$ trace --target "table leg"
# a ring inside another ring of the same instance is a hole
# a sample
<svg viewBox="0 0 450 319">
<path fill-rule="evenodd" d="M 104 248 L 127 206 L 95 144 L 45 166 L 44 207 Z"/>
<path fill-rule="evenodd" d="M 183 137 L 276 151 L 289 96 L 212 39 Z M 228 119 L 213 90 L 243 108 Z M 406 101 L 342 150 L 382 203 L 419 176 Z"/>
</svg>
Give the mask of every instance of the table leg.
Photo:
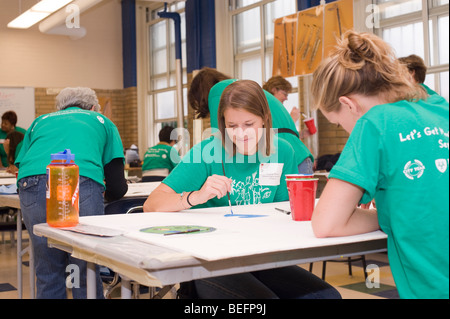
<svg viewBox="0 0 450 319">
<path fill-rule="evenodd" d="M 121 298 L 124 299 L 131 299 L 132 293 L 131 285 L 131 281 L 127 278 L 123 276 L 121 276 Z"/>
<path fill-rule="evenodd" d="M 86 277 L 87 285 L 87 299 L 96 299 L 96 277 L 95 264 L 88 261 L 87 266 L 87 275 L 86 273 L 87 279 Z"/>
<path fill-rule="evenodd" d="M 22 277 L 23 273 L 22 268 L 22 263 L 23 257 L 27 252 L 29 255 L 29 270 L 30 292 L 30 298 L 35 300 L 35 278 L 34 257 L 32 248 L 31 237 L 28 247 L 22 249 L 23 244 L 22 237 L 22 214 L 20 208 L 17 211 L 16 229 L 17 235 L 17 267 L 18 289 L 18 295 L 19 299 L 23 299 L 23 281 Z"/>
<path fill-rule="evenodd" d="M 21 211 L 19 208 L 17 215 L 16 225 L 17 229 L 17 269 L 18 291 L 18 298 L 21 299 L 23 298 L 23 294 L 22 273 L 22 253 L 23 255 L 22 248 L 22 216 Z"/>
<path fill-rule="evenodd" d="M 35 274 L 34 259 L 34 255 L 31 240 L 30 238 L 29 247 L 28 245 L 29 261 L 29 268 L 30 292 L 30 297 L 31 299 L 35 299 L 36 295 L 35 280 Z"/>
</svg>

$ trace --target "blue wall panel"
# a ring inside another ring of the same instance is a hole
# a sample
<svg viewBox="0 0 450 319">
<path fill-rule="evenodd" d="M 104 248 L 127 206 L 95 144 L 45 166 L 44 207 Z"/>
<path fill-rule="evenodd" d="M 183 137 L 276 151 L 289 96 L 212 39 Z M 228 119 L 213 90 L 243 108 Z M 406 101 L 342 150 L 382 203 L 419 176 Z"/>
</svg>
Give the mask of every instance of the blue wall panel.
<svg viewBox="0 0 450 319">
<path fill-rule="evenodd" d="M 207 67 L 216 68 L 216 39 L 215 16 L 215 5 L 214 0 L 187 0 L 185 9 L 186 15 L 186 39 L 187 61 L 187 71 L 188 73 L 206 66 Z"/>
<path fill-rule="evenodd" d="M 122 40 L 123 62 L 123 82 L 124 88 L 133 87 L 137 86 L 137 72 L 136 49 L 136 23 L 135 0 L 122 0 Z"/>
</svg>

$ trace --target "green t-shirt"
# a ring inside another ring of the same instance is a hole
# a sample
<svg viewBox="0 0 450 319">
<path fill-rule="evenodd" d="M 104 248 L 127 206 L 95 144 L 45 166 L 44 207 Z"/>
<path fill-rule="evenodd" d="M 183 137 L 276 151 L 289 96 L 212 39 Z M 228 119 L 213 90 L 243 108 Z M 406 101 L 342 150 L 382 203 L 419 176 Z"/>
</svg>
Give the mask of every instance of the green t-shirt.
<svg viewBox="0 0 450 319">
<path fill-rule="evenodd" d="M 426 85 L 422 83 L 423 84 L 420 84 L 426 91 L 428 95 L 437 95 L 438 93 L 433 90 Z"/>
<path fill-rule="evenodd" d="M 9 165 L 6 152 L 5 152 L 3 143 L 0 143 L 0 154 L 1 162 L 4 167 L 8 167 Z M 7 133 L 4 131 L 0 129 L 0 140 L 4 140 L 7 136 Z M 20 127 L 17 127 L 16 125 L 15 130 L 24 134 L 26 133 L 26 130 Z"/>
<path fill-rule="evenodd" d="M 25 135 L 22 148 L 15 163 L 19 169 L 18 180 L 24 177 L 46 174 L 46 167 L 51 161 L 51 155 L 69 149 L 75 156 L 75 162 L 79 167 L 80 175 L 90 178 L 104 186 L 104 166 L 116 158 L 124 158 L 123 147 L 119 133 L 115 125 L 106 117 L 99 113 L 81 109 L 77 107 L 71 107 L 64 110 L 40 116 L 32 124 Z"/>
<path fill-rule="evenodd" d="M 277 99 L 270 93 L 264 90 L 272 116 L 272 128 L 277 129 L 289 129 L 293 132 L 298 134 L 296 126 L 289 113 L 280 101 Z M 208 103 L 210 114 L 211 128 L 218 128 L 218 110 L 221 96 L 226 87 L 236 81 L 235 79 L 229 79 L 218 83 L 210 90 L 208 98 Z M 280 137 L 286 140 L 294 149 L 295 160 L 298 165 L 302 163 L 307 157 L 314 161 L 314 159 L 310 151 L 297 136 L 291 133 L 286 133 L 284 132 L 276 134 Z"/>
<path fill-rule="evenodd" d="M 168 169 L 170 173 L 174 168 L 181 160 L 179 155 L 175 148 L 174 148 L 169 145 L 161 143 L 149 148 L 145 154 L 143 163 L 142 170 L 145 171 L 156 169 Z"/>
<path fill-rule="evenodd" d="M 178 193 L 200 190 L 208 177 L 214 175 L 224 175 L 222 164 L 223 163 L 226 176 L 232 179 L 232 189 L 230 193 L 231 203 L 235 205 L 244 205 L 277 202 L 289 200 L 285 178 L 285 174 L 297 173 L 297 166 L 292 162 L 291 155 L 293 151 L 291 146 L 282 139 L 273 138 L 276 150 L 269 158 L 258 153 L 251 156 L 246 156 L 239 154 L 231 157 L 223 148 L 221 140 L 213 136 L 194 146 L 171 173 L 163 182 Z M 226 196 L 220 199 L 216 197 L 201 205 L 194 208 L 228 206 L 228 198 Z M 267 174 L 272 174 L 269 179 Z"/>
<path fill-rule="evenodd" d="M 390 265 L 401 298 L 449 298 L 449 104 L 440 95 L 433 95 L 426 100 L 415 103 L 404 101 L 374 107 L 360 118 L 352 132 L 339 160 L 330 173 L 329 177 L 346 181 L 359 186 L 365 190 L 361 203 L 366 203 L 375 198 L 380 228 L 388 235 L 388 253 Z"/>
</svg>

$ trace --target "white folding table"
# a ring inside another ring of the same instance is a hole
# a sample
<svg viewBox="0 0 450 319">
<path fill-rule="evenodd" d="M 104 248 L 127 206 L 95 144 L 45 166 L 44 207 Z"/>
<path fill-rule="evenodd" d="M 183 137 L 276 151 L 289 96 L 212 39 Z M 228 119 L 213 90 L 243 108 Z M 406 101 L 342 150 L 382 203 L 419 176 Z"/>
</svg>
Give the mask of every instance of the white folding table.
<svg viewBox="0 0 450 319">
<path fill-rule="evenodd" d="M 177 213 L 149 213 L 84 217 L 80 218 L 80 224 L 89 227 L 103 227 L 117 234 L 112 237 L 102 237 L 53 228 L 45 224 L 35 225 L 34 230 L 35 235 L 47 237 L 50 246 L 69 252 L 74 256 L 87 261 L 93 270 L 92 264 L 104 265 L 123 276 L 122 297 L 131 297 L 129 280 L 151 287 L 161 287 L 191 280 L 281 267 L 331 259 L 386 251 L 387 237 L 383 232 L 379 231 L 354 236 L 330 238 L 316 238 L 313 233 L 310 222 L 297 222 L 292 220 L 290 216 L 278 212 L 274 207 L 289 210 L 289 202 L 246 206 L 233 206 L 236 215 L 260 215 L 254 218 L 228 217 L 229 207 L 190 210 Z M 167 236 L 161 234 L 147 233 L 141 230 L 154 227 L 183 225 L 213 227 L 214 231 L 202 233 L 190 233 Z M 88 270 L 88 298 L 95 297 L 95 282 L 93 272 Z"/>
</svg>

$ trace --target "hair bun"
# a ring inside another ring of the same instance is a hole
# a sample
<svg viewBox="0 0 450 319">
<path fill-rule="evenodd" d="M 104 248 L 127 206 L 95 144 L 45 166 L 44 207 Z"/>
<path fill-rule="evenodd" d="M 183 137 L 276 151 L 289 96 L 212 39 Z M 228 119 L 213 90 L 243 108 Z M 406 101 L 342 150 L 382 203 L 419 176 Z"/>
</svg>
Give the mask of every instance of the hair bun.
<svg viewBox="0 0 450 319">
<path fill-rule="evenodd" d="M 344 67 L 355 70 L 361 69 L 367 63 L 376 64 L 383 60 L 382 54 L 388 53 L 377 50 L 377 43 L 374 43 L 374 37 L 366 33 L 358 33 L 352 30 L 348 30 L 344 35 L 338 46 L 340 54 L 339 61 Z"/>
<path fill-rule="evenodd" d="M 371 52 L 370 45 L 360 34 L 352 33 L 351 32 L 348 36 L 348 48 L 351 52 L 350 56 L 353 61 L 353 62 L 358 63 L 362 62 L 368 58 L 373 57 L 373 53 Z"/>
</svg>

